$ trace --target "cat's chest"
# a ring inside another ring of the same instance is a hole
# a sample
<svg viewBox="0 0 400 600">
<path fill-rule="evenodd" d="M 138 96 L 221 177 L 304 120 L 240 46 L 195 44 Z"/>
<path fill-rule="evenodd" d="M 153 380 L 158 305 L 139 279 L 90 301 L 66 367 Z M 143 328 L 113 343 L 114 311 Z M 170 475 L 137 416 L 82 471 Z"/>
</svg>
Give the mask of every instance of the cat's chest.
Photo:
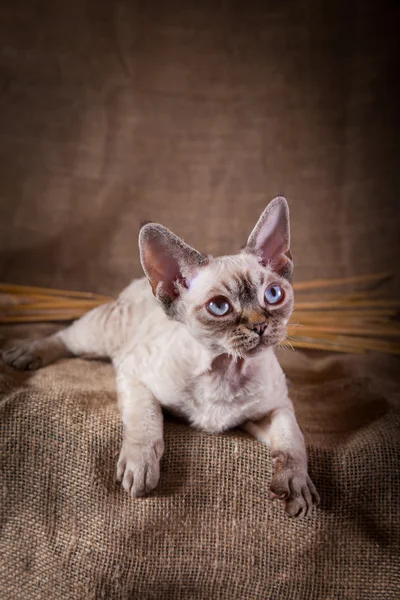
<svg viewBox="0 0 400 600">
<path fill-rule="evenodd" d="M 169 324 L 168 335 L 166 331 L 146 343 L 142 340 L 134 348 L 135 373 L 138 379 L 143 382 L 163 406 L 184 417 L 195 427 L 210 432 L 219 432 L 236 426 L 247 420 L 260 418 L 265 414 L 271 399 L 276 398 L 274 366 L 276 361 L 273 351 L 264 353 L 258 357 L 241 363 L 226 355 L 215 358 L 201 345 L 193 340 L 178 324 Z"/>
<path fill-rule="evenodd" d="M 272 397 L 274 387 L 269 385 L 268 380 L 260 370 L 259 361 L 248 362 L 242 365 L 232 359 L 227 360 L 219 357 L 210 370 L 195 379 L 184 389 L 184 409 L 187 417 L 193 426 L 209 432 L 219 432 L 239 425 L 247 420 L 260 418 L 265 414 L 268 404 L 268 398 Z"/>
<path fill-rule="evenodd" d="M 185 389 L 184 395 L 186 395 L 184 409 L 187 417 L 193 426 L 209 432 L 219 432 L 238 425 L 248 418 L 248 414 L 253 413 L 260 400 L 260 396 L 257 392 L 256 386 L 250 384 L 251 382 L 243 380 L 241 386 L 239 381 L 230 382 L 224 377 L 206 376 L 199 378 Z"/>
</svg>

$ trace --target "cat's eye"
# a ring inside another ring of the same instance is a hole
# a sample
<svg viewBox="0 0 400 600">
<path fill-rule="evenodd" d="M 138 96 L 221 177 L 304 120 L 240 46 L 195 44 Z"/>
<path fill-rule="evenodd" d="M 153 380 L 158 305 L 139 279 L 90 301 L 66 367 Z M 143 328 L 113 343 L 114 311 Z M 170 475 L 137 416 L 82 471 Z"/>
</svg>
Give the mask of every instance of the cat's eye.
<svg viewBox="0 0 400 600">
<path fill-rule="evenodd" d="M 229 302 L 226 298 L 222 296 L 218 296 L 210 300 L 206 305 L 208 312 L 217 317 L 224 316 L 230 313 L 232 310 L 231 304 Z"/>
<path fill-rule="evenodd" d="M 264 295 L 266 303 L 273 305 L 280 303 L 283 299 L 284 297 L 284 293 L 282 288 L 277 284 L 273 284 L 268 287 L 265 291 Z"/>
</svg>

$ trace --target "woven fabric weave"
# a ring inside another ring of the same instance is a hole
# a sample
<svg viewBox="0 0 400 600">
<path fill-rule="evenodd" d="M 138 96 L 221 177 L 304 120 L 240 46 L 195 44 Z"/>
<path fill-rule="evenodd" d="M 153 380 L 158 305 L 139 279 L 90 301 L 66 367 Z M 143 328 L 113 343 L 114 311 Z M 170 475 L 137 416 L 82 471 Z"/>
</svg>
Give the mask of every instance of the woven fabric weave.
<svg viewBox="0 0 400 600">
<path fill-rule="evenodd" d="M 242 246 L 266 204 L 276 195 L 285 194 L 290 204 L 295 277 L 299 279 L 353 275 L 397 269 L 400 257 L 400 239 L 397 220 L 399 191 L 398 150 L 399 63 L 398 10 L 393 2 L 371 0 L 280 2 L 221 2 L 202 0 L 201 4 L 184 0 L 140 2 L 133 0 L 39 0 L 40 11 L 28 0 L 4 0 L 0 9 L 0 37 L 5 50 L 0 55 L 4 84 L 1 88 L 0 133 L 0 268 L 1 281 L 115 294 L 141 273 L 136 238 L 141 221 L 152 220 L 162 223 L 198 250 L 216 255 L 235 252 Z"/>
<path fill-rule="evenodd" d="M 397 361 L 388 362 L 375 355 L 368 358 L 339 357 L 311 360 L 301 353 L 283 353 L 282 361 L 292 381 L 291 392 L 308 446 L 311 473 L 323 502 L 311 517 L 298 522 L 286 518 L 280 504 L 267 499 L 271 468 L 269 449 L 238 431 L 216 436 L 205 435 L 169 419 L 165 425 L 166 447 L 159 487 L 149 498 L 131 499 L 114 479 L 122 432 L 115 402 L 115 385 L 110 364 L 69 359 L 27 376 L 2 367 L 0 380 L 1 526 L 0 596 L 4 599 L 141 599 L 266 599 L 397 599 L 400 587 L 400 397 L 396 383 Z"/>
<path fill-rule="evenodd" d="M 229 254 L 242 245 L 268 201 L 277 194 L 286 194 L 291 208 L 292 246 L 297 280 L 399 270 L 400 248 L 398 229 L 399 171 L 398 167 L 399 45 L 397 4 L 389 1 L 217 2 L 106 0 L 3 0 L 0 6 L 0 281 L 115 294 L 141 273 L 136 236 L 141 220 L 158 220 L 204 253 Z M 115 482 L 115 468 L 122 435 L 111 366 L 102 362 L 64 361 L 33 374 L 17 374 L 0 365 L 0 600 L 178 599 L 275 600 L 396 600 L 400 597 L 399 361 L 383 357 L 323 357 L 286 352 L 280 357 L 292 382 L 291 391 L 307 439 L 312 477 L 322 498 L 321 508 L 301 523 L 287 519 L 280 506 L 267 500 L 271 468 L 268 449 L 238 431 L 212 438 L 170 420 L 166 424 L 166 447 L 159 489 L 151 497 L 132 501 Z M 48 327 L 3 329 L 6 339 L 44 334 Z"/>
</svg>

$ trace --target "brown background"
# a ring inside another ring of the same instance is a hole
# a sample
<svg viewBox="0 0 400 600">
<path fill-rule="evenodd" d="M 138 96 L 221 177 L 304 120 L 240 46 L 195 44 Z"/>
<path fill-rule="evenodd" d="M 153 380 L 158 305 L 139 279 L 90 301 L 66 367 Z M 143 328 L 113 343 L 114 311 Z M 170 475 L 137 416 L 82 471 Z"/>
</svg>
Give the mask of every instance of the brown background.
<svg viewBox="0 0 400 600">
<path fill-rule="evenodd" d="M 399 10 L 394 3 L 373 1 L 233 2 L 34 1 L 2 0 L 0 10 L 0 280 L 114 293 L 140 273 L 136 237 L 141 219 L 159 220 L 202 250 L 217 254 L 240 247 L 267 201 L 279 192 L 288 195 L 292 213 L 294 254 L 298 279 L 399 269 L 399 181 L 398 148 Z M 160 486 L 146 499 L 130 499 L 115 482 L 115 468 L 122 437 L 112 366 L 99 361 L 65 360 L 33 373 L 17 373 L 0 363 L 0 598 L 6 600 L 164 600 L 398 600 L 400 587 L 400 407 L 398 359 L 385 356 L 320 356 L 286 351 L 279 356 L 291 382 L 290 392 L 307 443 L 310 471 L 321 497 L 321 506 L 302 522 L 286 519 L 280 505 L 267 499 L 272 466 L 268 449 L 238 431 L 210 437 L 168 419 Z M 52 325 L 2 329 L 6 337 L 43 335 Z"/>
<path fill-rule="evenodd" d="M 158 220 L 204 251 L 217 254 L 234 251 L 244 240 L 265 204 L 277 193 L 287 194 L 292 212 L 294 254 L 298 279 L 396 269 L 400 255 L 398 218 L 399 190 L 398 145 L 399 12 L 394 3 L 357 1 L 341 2 L 310 0 L 303 2 L 218 2 L 44 1 L 4 0 L 0 9 L 1 69 L 0 122 L 0 278 L 5 281 L 115 293 L 140 273 L 136 234 L 143 219 Z"/>
</svg>

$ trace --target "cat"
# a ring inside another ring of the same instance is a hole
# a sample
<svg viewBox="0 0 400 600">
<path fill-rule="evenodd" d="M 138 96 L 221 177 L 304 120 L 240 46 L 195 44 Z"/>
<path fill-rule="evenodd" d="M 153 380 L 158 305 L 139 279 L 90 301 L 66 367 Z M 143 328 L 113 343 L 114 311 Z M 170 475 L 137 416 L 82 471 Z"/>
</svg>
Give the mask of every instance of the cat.
<svg viewBox="0 0 400 600">
<path fill-rule="evenodd" d="M 160 224 L 148 223 L 142 226 L 139 235 L 140 260 L 146 277 L 133 281 L 115 301 L 99 306 L 62 331 L 38 341 L 25 341 L 3 353 L 4 362 L 17 369 L 36 369 L 64 356 L 90 356 L 111 358 L 116 372 L 117 395 L 123 424 L 123 442 L 117 466 L 117 477 L 125 490 L 136 498 L 155 489 L 159 479 L 160 461 L 164 451 L 162 407 L 184 418 L 193 426 L 207 432 L 216 433 L 239 426 L 256 438 L 271 447 L 273 470 L 269 496 L 283 501 L 287 515 L 300 518 L 306 516 L 319 501 L 319 496 L 308 474 L 305 444 L 287 389 L 286 379 L 274 352 L 274 347 L 285 339 L 288 321 L 293 309 L 293 292 L 291 281 L 293 263 L 290 251 L 289 208 L 285 198 L 277 197 L 266 207 L 241 251 L 235 255 L 215 258 L 201 254 Z"/>
</svg>

